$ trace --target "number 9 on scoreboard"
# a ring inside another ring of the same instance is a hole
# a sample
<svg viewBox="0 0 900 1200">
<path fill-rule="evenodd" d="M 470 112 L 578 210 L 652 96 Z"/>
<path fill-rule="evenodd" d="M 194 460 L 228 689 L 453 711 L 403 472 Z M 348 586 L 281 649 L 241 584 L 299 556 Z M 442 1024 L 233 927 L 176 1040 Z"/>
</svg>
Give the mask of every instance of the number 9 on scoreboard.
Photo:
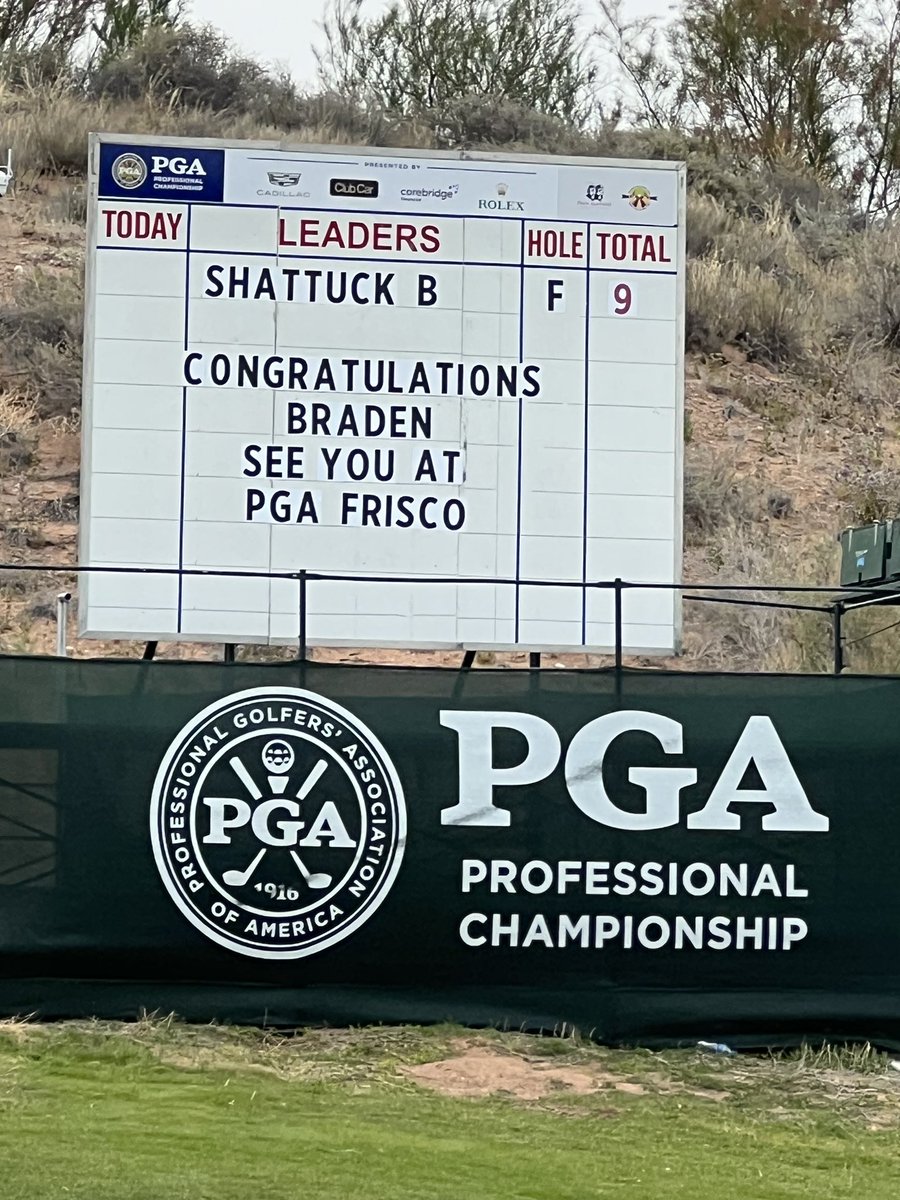
<svg viewBox="0 0 900 1200">
<path fill-rule="evenodd" d="M 609 312 L 611 316 L 618 316 L 635 315 L 632 288 L 631 283 L 611 281 L 609 287 Z"/>
</svg>

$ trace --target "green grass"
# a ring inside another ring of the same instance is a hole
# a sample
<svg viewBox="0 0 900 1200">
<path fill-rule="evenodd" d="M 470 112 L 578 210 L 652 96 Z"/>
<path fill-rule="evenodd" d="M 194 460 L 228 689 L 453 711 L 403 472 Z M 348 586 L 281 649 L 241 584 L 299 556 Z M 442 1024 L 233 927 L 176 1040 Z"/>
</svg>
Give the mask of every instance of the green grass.
<svg viewBox="0 0 900 1200">
<path fill-rule="evenodd" d="M 710 1200 L 857 1197 L 895 1199 L 900 1193 L 900 1075 L 874 1052 L 803 1054 L 774 1059 L 722 1059 L 691 1052 L 650 1053 L 607 1050 L 571 1041 L 440 1029 L 313 1031 L 287 1039 L 255 1031 L 147 1021 L 132 1025 L 0 1025 L 0 1199 L 84 1198 L 90 1200 L 586 1200 L 592 1197 Z M 460 1054 L 466 1049 L 512 1057 L 527 1077 L 548 1069 L 569 1068 L 591 1077 L 597 1090 L 582 1095 L 559 1085 L 531 1102 L 510 1095 L 476 1099 L 452 1097 L 419 1087 L 407 1069 Z"/>
</svg>

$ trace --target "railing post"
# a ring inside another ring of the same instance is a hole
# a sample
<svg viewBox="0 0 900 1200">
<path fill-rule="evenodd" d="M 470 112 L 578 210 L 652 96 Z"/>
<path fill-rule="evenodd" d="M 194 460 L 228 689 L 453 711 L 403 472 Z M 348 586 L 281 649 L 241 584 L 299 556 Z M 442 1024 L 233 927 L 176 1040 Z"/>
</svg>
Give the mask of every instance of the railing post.
<svg viewBox="0 0 900 1200">
<path fill-rule="evenodd" d="M 307 656 L 307 573 L 305 569 L 301 569 L 298 574 L 299 584 L 299 657 L 301 662 L 305 661 Z"/>
<path fill-rule="evenodd" d="M 614 582 L 614 611 L 615 633 L 615 667 L 617 672 L 621 671 L 622 665 L 622 637 L 622 604 L 623 594 L 622 579 L 617 577 Z"/>
<path fill-rule="evenodd" d="M 842 629 L 843 603 L 839 601 L 832 606 L 833 659 L 833 673 L 836 677 L 841 675 L 844 665 Z"/>
<path fill-rule="evenodd" d="M 68 622 L 69 608 L 72 593 L 66 592 L 58 594 L 57 601 L 57 646 L 56 651 L 58 657 L 67 657 Z"/>
</svg>

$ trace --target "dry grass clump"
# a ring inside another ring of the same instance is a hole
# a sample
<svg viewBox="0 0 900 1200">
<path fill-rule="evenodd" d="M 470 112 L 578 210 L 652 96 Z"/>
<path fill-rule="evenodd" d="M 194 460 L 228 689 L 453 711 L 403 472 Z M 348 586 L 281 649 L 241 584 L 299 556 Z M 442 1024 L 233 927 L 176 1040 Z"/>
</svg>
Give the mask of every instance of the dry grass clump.
<svg viewBox="0 0 900 1200">
<path fill-rule="evenodd" d="M 785 285 L 779 278 L 754 265 L 717 257 L 693 260 L 688 267 L 686 314 L 686 338 L 688 348 L 706 353 L 719 351 L 726 344 L 738 345 L 746 351 L 750 360 L 780 366 L 800 361 L 810 350 L 810 297 L 799 289 Z"/>
<path fill-rule="evenodd" d="M 837 496 L 840 502 L 845 525 L 865 524 L 900 517 L 900 469 L 884 461 L 878 437 L 856 437 L 850 444 L 846 461 L 839 472 L 837 484 Z"/>
<path fill-rule="evenodd" d="M 0 376 L 8 386 L 13 383 L 20 393 L 33 399 L 37 416 L 42 418 L 66 415 L 81 402 L 81 352 L 83 317 L 83 286 L 80 273 L 54 274 L 41 271 L 23 273 L 10 302 L 0 308 Z"/>
<path fill-rule="evenodd" d="M 871 422 L 876 408 L 896 405 L 900 346 L 900 226 L 857 228 L 849 215 L 830 208 L 799 215 L 769 203 L 751 217 L 702 192 L 691 199 L 689 211 L 686 329 L 688 347 L 702 354 L 718 353 L 725 345 L 739 346 L 750 360 L 792 375 L 806 390 L 806 406 L 818 421 L 841 421 L 854 429 Z"/>
<path fill-rule="evenodd" d="M 87 169 L 88 135 L 92 132 L 245 140 L 280 140 L 288 136 L 292 142 L 316 144 L 359 144 L 427 148 L 434 144 L 430 130 L 413 122 L 390 120 L 380 113 L 367 114 L 364 119 L 338 99 L 325 96 L 312 98 L 305 109 L 309 123 L 291 127 L 290 132 L 254 113 L 235 111 L 219 112 L 206 107 L 165 104 L 150 95 L 137 99 L 81 96 L 62 84 L 13 90 L 0 84 L 0 148 L 13 147 L 18 182 L 28 184 L 40 176 L 85 176 Z"/>
<path fill-rule="evenodd" d="M 32 401 L 16 393 L 0 392 L 0 479 L 28 469 L 31 464 L 37 440 L 35 427 L 37 419 L 36 407 Z"/>
<path fill-rule="evenodd" d="M 714 602 L 685 601 L 685 652 L 700 669 L 736 671 L 829 671 L 833 656 L 828 594 L 778 593 L 750 590 L 731 593 L 725 591 L 709 593 Z M 766 523 L 758 522 L 751 526 L 725 526 L 707 548 L 701 571 L 705 583 L 775 586 L 793 583 L 828 587 L 837 575 L 837 544 L 816 539 L 786 544 L 769 538 Z M 776 607 L 779 601 L 821 606 L 822 612 L 791 611 Z M 754 600 L 773 607 L 752 607 L 744 603 L 733 605 L 723 602 L 728 598 L 740 601 Z"/>
<path fill-rule="evenodd" d="M 750 481 L 738 475 L 732 458 L 703 445 L 692 445 L 686 457 L 684 479 L 684 524 L 686 540 L 689 545 L 701 544 L 723 527 L 742 528 L 752 525 L 761 516 L 761 505 L 758 491 Z"/>
<path fill-rule="evenodd" d="M 844 338 L 852 337 L 862 329 L 878 345 L 895 351 L 900 345 L 900 227 L 889 226 L 856 236 L 850 246 L 851 252 L 843 264 L 835 264 L 830 274 L 835 284 L 834 299 L 847 301 L 837 314 L 839 321 L 838 328 Z"/>
<path fill-rule="evenodd" d="M 694 256 L 688 266 L 686 333 L 688 346 L 701 352 L 716 352 L 725 344 L 741 345 L 751 360 L 778 366 L 802 362 L 810 352 L 815 338 L 814 290 L 809 274 L 817 269 L 804 252 L 792 230 L 787 214 L 770 204 L 757 220 L 733 214 L 717 201 L 701 195 L 693 199 L 689 216 L 689 237 Z"/>
<path fill-rule="evenodd" d="M 37 409 L 33 401 L 14 392 L 0 392 L 0 441 L 13 436 L 19 438 L 32 435 L 37 417 Z"/>
</svg>

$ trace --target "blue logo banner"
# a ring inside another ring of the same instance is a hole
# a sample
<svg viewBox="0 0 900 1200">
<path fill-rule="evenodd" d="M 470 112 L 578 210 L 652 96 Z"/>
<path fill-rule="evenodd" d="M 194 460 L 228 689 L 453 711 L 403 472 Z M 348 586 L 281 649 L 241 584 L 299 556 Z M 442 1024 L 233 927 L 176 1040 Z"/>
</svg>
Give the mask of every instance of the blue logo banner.
<svg viewBox="0 0 900 1200">
<path fill-rule="evenodd" d="M 224 150 L 145 146 L 135 147 L 106 143 L 101 146 L 99 193 L 101 197 L 212 203 L 221 203 L 224 192 Z"/>
</svg>

